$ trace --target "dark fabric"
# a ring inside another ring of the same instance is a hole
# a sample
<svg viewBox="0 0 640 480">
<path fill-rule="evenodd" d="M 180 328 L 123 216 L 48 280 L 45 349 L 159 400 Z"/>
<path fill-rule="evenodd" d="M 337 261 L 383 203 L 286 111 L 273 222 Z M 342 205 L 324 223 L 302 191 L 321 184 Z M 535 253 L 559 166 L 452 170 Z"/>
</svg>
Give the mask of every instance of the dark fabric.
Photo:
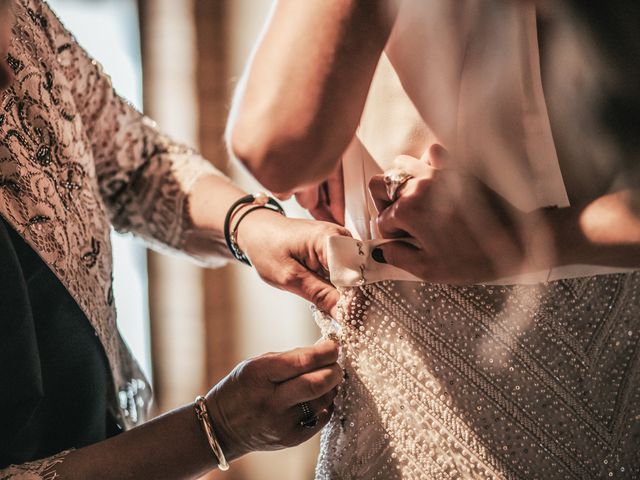
<svg viewBox="0 0 640 480">
<path fill-rule="evenodd" d="M 610 133 L 618 148 L 624 153 L 623 162 L 636 170 L 640 161 L 640 88 L 640 36 L 637 29 L 640 24 L 640 2 L 636 0 L 618 0 L 614 2 L 585 2 L 581 0 L 569 0 L 565 2 L 570 8 L 572 16 L 580 22 L 578 29 L 585 27 L 590 38 L 606 63 L 606 73 L 601 74 L 607 81 L 602 83 L 598 97 L 584 100 L 594 102 L 599 110 L 601 125 Z"/>
<path fill-rule="evenodd" d="M 111 384 L 109 367 L 104 351 L 87 318 L 58 279 L 41 259 L 0 216 L 0 467 L 45 457 L 69 448 L 77 448 L 97 442 L 117 433 L 117 426 L 107 411 L 108 392 Z"/>
</svg>

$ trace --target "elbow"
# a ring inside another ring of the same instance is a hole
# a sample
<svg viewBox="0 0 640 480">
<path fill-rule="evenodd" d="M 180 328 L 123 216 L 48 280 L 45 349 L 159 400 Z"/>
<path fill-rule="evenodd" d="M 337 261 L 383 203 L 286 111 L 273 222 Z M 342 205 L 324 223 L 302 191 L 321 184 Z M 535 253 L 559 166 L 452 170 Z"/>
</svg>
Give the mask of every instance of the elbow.
<svg viewBox="0 0 640 480">
<path fill-rule="evenodd" d="M 281 173 L 287 171 L 285 164 L 289 159 L 276 154 L 275 147 L 268 141 L 258 135 L 245 134 L 246 129 L 241 126 L 236 126 L 231 130 L 228 142 L 231 156 L 245 167 L 248 171 L 259 183 L 272 192 L 279 193 L 290 191 L 291 184 L 296 182 L 297 178 Z"/>
<path fill-rule="evenodd" d="M 306 132 L 300 135 L 290 130 L 283 134 L 278 134 L 267 126 L 253 127 L 237 122 L 231 127 L 227 137 L 229 149 L 232 156 L 245 166 L 250 173 L 267 189 L 275 193 L 290 193 L 304 186 L 320 182 L 326 178 L 335 166 L 338 158 L 332 160 L 316 134 Z"/>
</svg>

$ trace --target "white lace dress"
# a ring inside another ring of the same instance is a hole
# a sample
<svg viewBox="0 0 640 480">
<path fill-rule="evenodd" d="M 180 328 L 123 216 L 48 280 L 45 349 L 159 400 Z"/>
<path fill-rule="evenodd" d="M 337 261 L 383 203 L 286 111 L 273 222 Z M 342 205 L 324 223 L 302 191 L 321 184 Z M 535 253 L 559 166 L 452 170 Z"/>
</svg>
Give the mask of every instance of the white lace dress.
<svg viewBox="0 0 640 480">
<path fill-rule="evenodd" d="M 370 251 L 378 242 L 370 220 L 376 214 L 366 196 L 367 177 L 381 169 L 367 157 L 372 150 L 365 148 L 367 132 L 360 128 L 361 142 L 354 142 L 344 158 L 349 226 L 357 239 L 334 239 L 330 250 L 331 276 L 342 292 L 339 314 L 335 321 L 318 314 L 317 319 L 325 334 L 336 333 L 341 341 L 346 381 L 336 401 L 335 415 L 323 433 L 316 479 L 563 479 L 640 478 L 640 272 L 575 265 L 500 281 L 496 284 L 461 287 L 420 283 L 404 272 L 370 261 Z M 459 165 L 461 169 L 474 173 L 524 210 L 551 205 L 569 205 L 554 149 L 540 84 L 535 33 L 535 12 L 523 2 L 499 2 L 505 7 L 500 16 L 479 16 L 483 2 L 413 2 L 412 15 L 401 12 L 387 51 L 404 87 L 427 123 L 434 112 L 450 112 L 446 92 L 456 89 L 455 125 L 446 125 L 447 114 L 433 120 L 440 137 L 478 138 L 461 147 L 481 152 L 496 147 L 483 141 L 484 135 L 498 133 L 492 114 L 505 110 L 483 99 L 483 80 L 510 99 L 510 118 L 519 133 L 504 137 L 501 152 L 519 150 L 522 164 Z M 450 68 L 457 80 L 450 77 L 438 54 L 415 46 L 423 35 L 471 40 L 482 29 L 492 34 L 487 37 L 513 47 L 511 54 L 495 60 L 488 48 L 461 41 L 460 68 Z M 478 65 L 492 66 L 483 77 L 470 86 L 464 79 Z M 443 84 L 416 81 L 427 76 L 423 64 L 442 74 Z M 423 52 L 428 61 L 422 62 L 416 52 Z"/>
</svg>

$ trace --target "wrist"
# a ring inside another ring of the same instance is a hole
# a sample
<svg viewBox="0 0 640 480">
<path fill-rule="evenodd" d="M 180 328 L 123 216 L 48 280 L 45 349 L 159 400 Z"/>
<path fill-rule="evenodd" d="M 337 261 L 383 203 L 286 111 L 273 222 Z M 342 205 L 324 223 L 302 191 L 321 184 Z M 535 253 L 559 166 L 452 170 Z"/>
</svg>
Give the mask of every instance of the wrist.
<svg viewBox="0 0 640 480">
<path fill-rule="evenodd" d="M 236 200 L 229 208 L 225 217 L 224 226 L 224 231 L 225 241 L 229 250 L 236 259 L 252 267 L 252 265 L 247 255 L 238 242 L 238 234 L 239 228 L 245 218 L 258 210 L 266 210 L 275 211 L 284 216 L 286 215 L 282 207 L 274 198 L 270 197 L 264 192 L 246 195 Z"/>
<path fill-rule="evenodd" d="M 205 397 L 208 410 L 216 437 L 228 462 L 240 457 L 250 452 L 234 435 L 231 425 L 231 420 L 220 407 L 216 397 L 216 390 L 214 389 L 208 393 Z"/>
<path fill-rule="evenodd" d="M 255 247 L 260 248 L 264 248 L 264 241 L 269 239 L 270 233 L 275 226 L 287 221 L 286 218 L 277 211 L 264 208 L 260 208 L 253 211 L 248 214 L 237 227 L 236 243 L 241 250 L 250 257 Z"/>
</svg>

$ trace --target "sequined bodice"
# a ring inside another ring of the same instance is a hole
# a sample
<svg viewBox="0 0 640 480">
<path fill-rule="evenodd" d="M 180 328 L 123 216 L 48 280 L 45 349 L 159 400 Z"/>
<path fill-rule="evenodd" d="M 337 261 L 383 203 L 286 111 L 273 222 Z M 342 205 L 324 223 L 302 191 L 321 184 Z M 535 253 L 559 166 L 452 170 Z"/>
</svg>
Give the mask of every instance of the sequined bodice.
<svg viewBox="0 0 640 480">
<path fill-rule="evenodd" d="M 459 287 L 388 281 L 343 290 L 339 322 L 347 379 L 336 403 L 336 411 L 323 436 L 317 479 L 559 479 L 640 478 L 640 272 L 565 280 L 534 286 L 485 286 Z"/>
</svg>

